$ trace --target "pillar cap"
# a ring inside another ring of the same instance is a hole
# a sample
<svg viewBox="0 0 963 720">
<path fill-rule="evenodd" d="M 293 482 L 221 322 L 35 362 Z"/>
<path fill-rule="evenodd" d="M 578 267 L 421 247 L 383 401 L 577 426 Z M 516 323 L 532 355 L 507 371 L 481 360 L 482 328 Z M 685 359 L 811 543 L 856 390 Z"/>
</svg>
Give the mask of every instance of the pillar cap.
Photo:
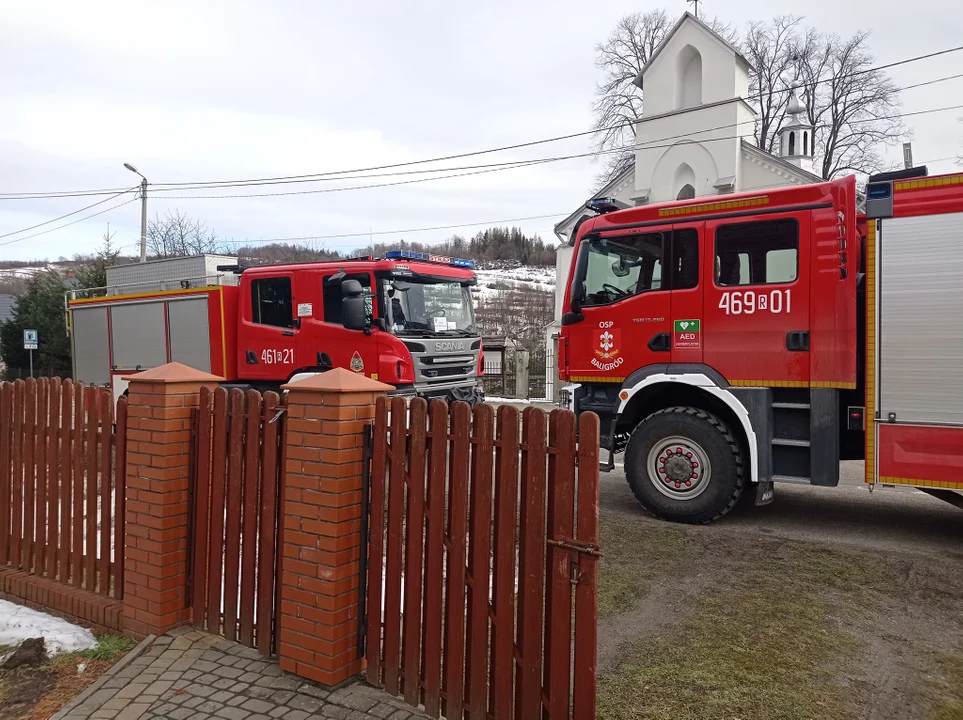
<svg viewBox="0 0 963 720">
<path fill-rule="evenodd" d="M 195 369 L 179 362 L 171 362 L 145 371 L 121 377 L 127 381 L 144 381 L 158 383 L 216 383 L 223 382 L 225 378 Z"/>
<path fill-rule="evenodd" d="M 394 387 L 342 368 L 337 368 L 291 383 L 282 385 L 282 390 L 294 390 L 310 392 L 335 393 L 365 393 L 386 392 L 394 389 Z"/>
</svg>

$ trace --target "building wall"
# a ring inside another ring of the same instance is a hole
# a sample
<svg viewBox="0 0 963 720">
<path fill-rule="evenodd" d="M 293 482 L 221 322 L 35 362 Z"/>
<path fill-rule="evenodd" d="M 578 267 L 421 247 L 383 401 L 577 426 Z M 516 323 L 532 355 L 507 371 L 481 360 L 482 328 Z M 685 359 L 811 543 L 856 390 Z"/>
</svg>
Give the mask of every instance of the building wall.
<svg viewBox="0 0 963 720">
<path fill-rule="evenodd" d="M 748 95 L 748 75 L 744 66 L 730 49 L 724 47 L 720 41 L 710 35 L 697 23 L 691 21 L 683 23 L 647 70 L 643 78 L 646 115 L 659 115 L 679 108 L 678 85 L 689 58 L 688 45 L 698 51 L 701 56 L 702 74 L 702 103 L 707 104 Z"/>
</svg>

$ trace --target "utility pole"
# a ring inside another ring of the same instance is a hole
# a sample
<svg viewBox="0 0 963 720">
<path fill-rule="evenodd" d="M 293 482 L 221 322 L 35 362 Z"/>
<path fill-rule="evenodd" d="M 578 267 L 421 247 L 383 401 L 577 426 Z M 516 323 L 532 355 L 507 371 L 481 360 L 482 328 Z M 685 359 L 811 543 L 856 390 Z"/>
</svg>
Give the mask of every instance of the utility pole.
<svg viewBox="0 0 963 720">
<path fill-rule="evenodd" d="M 140 185 L 142 205 L 141 222 L 140 259 L 141 264 L 146 262 L 147 213 L 147 192 L 148 180 L 135 167 L 128 163 L 124 163 L 125 168 L 141 177 L 142 181 Z"/>
</svg>

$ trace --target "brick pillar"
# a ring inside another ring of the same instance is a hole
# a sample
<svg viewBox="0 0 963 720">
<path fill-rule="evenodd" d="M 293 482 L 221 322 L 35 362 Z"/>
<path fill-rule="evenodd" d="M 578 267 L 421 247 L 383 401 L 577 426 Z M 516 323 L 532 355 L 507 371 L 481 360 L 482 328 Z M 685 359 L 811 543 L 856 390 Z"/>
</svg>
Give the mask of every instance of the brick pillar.
<svg viewBox="0 0 963 720">
<path fill-rule="evenodd" d="M 363 670 L 356 648 L 358 625 L 358 578 L 360 569 L 363 427 L 373 421 L 375 398 L 392 387 L 343 369 L 337 369 L 282 387 L 287 390 L 286 463 L 282 489 L 283 498 L 280 633 L 279 656 L 282 669 L 333 687 Z"/>
<path fill-rule="evenodd" d="M 124 378 L 129 381 L 127 451 L 125 552 L 124 557 L 124 630 L 137 636 L 160 635 L 190 620 L 190 602 L 187 597 L 188 499 L 190 452 L 190 410 L 198 407 L 200 387 L 206 385 L 212 388 L 224 379 L 175 362 Z"/>
</svg>

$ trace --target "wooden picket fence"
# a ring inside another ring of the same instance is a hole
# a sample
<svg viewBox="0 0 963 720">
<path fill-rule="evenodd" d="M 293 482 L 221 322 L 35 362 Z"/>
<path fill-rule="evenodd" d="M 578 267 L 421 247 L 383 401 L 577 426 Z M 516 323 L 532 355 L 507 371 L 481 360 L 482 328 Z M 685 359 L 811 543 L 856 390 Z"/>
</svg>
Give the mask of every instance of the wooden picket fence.
<svg viewBox="0 0 963 720">
<path fill-rule="evenodd" d="M 283 416 L 278 412 L 282 405 L 277 393 L 219 389 L 201 388 L 199 410 L 194 414 L 192 426 L 196 432 L 191 489 L 193 514 L 191 586 L 194 625 L 269 654 L 275 651 L 276 628 L 278 533 L 278 498 L 283 436 Z"/>
<path fill-rule="evenodd" d="M 117 404 L 116 429 L 111 391 L 55 378 L 31 379 L 0 383 L 0 570 L 41 578 L 72 588 L 120 600 L 123 596 L 123 573 L 127 404 L 125 397 Z"/>
<path fill-rule="evenodd" d="M 367 588 L 367 680 L 414 706 L 421 704 L 434 717 L 508 720 L 537 718 L 590 720 L 595 717 L 597 620 L 599 421 L 589 412 L 577 419 L 570 411 L 527 408 L 521 417 L 514 407 L 453 403 L 394 400 L 380 398 L 377 403 L 370 487 L 370 531 Z"/>
</svg>

